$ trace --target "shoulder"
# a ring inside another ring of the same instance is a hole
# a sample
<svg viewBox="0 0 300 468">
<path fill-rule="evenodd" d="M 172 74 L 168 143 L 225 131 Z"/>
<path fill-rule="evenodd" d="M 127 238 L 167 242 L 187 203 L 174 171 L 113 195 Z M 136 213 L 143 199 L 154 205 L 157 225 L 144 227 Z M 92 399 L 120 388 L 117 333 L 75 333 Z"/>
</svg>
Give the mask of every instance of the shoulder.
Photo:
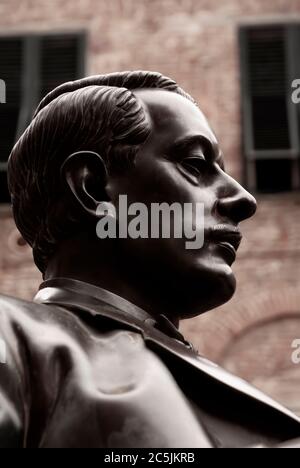
<svg viewBox="0 0 300 468">
<path fill-rule="evenodd" d="M 68 419 L 72 424 L 72 431 L 79 420 L 78 434 L 83 436 L 83 420 L 94 421 L 96 426 L 101 417 L 111 446 L 140 447 L 167 446 L 202 446 L 203 435 L 199 430 L 198 424 L 189 406 L 167 367 L 159 357 L 148 348 L 142 335 L 134 330 L 123 329 L 122 324 L 116 324 L 108 328 L 103 326 L 101 320 L 87 323 L 68 310 L 51 305 L 42 305 L 11 298 L 0 295 L 0 336 L 7 342 L 7 358 L 6 375 L 0 374 L 0 391 L 8 395 L 20 415 L 28 394 L 34 394 L 38 385 L 39 396 L 45 403 L 45 408 L 53 407 L 55 398 L 58 408 L 64 407 L 65 402 L 64 398 L 68 398 Z M 61 413 L 58 409 L 55 418 L 65 417 L 65 412 Z M 68 429 L 68 422 L 62 424 L 64 431 Z M 31 403 L 35 409 L 36 403 L 34 399 Z"/>
<path fill-rule="evenodd" d="M 14 331 L 21 328 L 23 324 L 28 324 L 40 317 L 41 307 L 33 303 L 10 297 L 2 295 L 0 295 L 0 335 L 7 334 L 9 329 Z"/>
<path fill-rule="evenodd" d="M 34 324 L 37 326 L 49 326 L 57 324 L 59 326 L 63 326 L 63 324 L 67 325 L 76 320 L 76 317 L 65 309 L 52 305 L 50 306 L 3 295 L 0 295 L 0 331 L 2 326 L 9 323 L 13 326 L 22 327 L 23 325 L 27 327 Z"/>
<path fill-rule="evenodd" d="M 5 318 L 3 317 L 12 318 L 17 317 L 21 315 L 26 314 L 29 316 L 33 316 L 42 310 L 43 310 L 43 306 L 35 303 L 4 295 L 0 295 L 0 317 Z"/>
<path fill-rule="evenodd" d="M 41 357 L 51 350 L 55 351 L 56 348 L 64 345 L 70 348 L 75 348 L 84 328 L 81 325 L 79 319 L 70 312 L 65 309 L 52 305 L 45 305 L 6 296 L 0 294 L 0 339 L 6 344 L 7 354 L 24 363 L 30 356 Z"/>
<path fill-rule="evenodd" d="M 143 336 L 135 330 L 126 329 L 121 323 L 113 322 L 108 323 L 105 319 L 99 316 L 99 320 L 86 320 L 66 308 L 54 305 L 36 303 L 6 296 L 0 294 L 0 338 L 6 343 L 8 348 L 24 345 L 29 349 L 38 350 L 38 354 L 45 355 L 45 349 L 48 355 L 59 350 L 58 356 L 62 357 L 65 354 L 72 355 L 75 360 L 80 358 L 87 360 L 86 366 L 92 362 L 110 375 L 110 369 L 113 369 L 115 381 L 117 375 L 122 376 L 129 374 L 133 376 L 144 374 L 146 369 L 163 366 L 158 357 L 147 348 Z"/>
</svg>

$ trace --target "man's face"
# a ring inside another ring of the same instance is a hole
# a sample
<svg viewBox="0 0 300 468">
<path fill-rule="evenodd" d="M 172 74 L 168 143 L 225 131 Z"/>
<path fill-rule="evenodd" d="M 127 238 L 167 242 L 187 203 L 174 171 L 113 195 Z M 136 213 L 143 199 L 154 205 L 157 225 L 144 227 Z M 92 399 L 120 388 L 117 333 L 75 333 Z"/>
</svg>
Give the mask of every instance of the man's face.
<svg viewBox="0 0 300 468">
<path fill-rule="evenodd" d="M 129 239 L 119 242 L 120 253 L 125 260 L 130 273 L 138 284 L 140 288 L 155 298 L 178 318 L 188 318 L 217 307 L 230 299 L 235 291 L 236 281 L 231 267 L 235 259 L 235 254 L 241 239 L 238 226 L 241 221 L 253 215 L 256 209 L 256 200 L 225 172 L 222 154 L 215 136 L 202 112 L 190 101 L 174 93 L 157 90 L 141 90 L 134 93 L 141 100 L 152 123 L 152 131 L 148 140 L 139 150 L 135 167 L 124 174 L 110 180 L 107 188 L 113 202 L 117 203 L 117 196 L 127 194 L 129 203 L 138 202 L 146 204 L 150 208 L 152 203 L 204 204 L 205 243 L 201 249 L 187 250 L 185 238 L 155 239 Z"/>
</svg>

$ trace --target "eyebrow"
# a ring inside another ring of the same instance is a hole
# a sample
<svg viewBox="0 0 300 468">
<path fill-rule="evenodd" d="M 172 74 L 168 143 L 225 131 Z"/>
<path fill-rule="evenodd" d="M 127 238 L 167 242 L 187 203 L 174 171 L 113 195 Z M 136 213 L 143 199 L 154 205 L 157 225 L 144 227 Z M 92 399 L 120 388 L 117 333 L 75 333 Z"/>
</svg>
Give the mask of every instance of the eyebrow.
<svg viewBox="0 0 300 468">
<path fill-rule="evenodd" d="M 169 149 L 168 154 L 177 154 L 180 152 L 187 150 L 196 145 L 199 145 L 205 148 L 206 153 L 204 157 L 209 158 L 210 162 L 215 162 L 219 164 L 222 169 L 224 169 L 224 159 L 221 150 L 217 149 L 219 145 L 214 145 L 208 138 L 202 135 L 192 135 L 194 136 L 189 136 L 179 139 L 173 143 Z"/>
</svg>

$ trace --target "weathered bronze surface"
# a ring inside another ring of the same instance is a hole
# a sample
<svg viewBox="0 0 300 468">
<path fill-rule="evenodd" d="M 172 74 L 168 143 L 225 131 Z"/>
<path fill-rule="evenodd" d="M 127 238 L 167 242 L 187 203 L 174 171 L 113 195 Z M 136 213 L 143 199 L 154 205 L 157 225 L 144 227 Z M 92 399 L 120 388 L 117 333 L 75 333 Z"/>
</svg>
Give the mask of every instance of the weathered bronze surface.
<svg viewBox="0 0 300 468">
<path fill-rule="evenodd" d="M 42 101 L 30 126 L 14 148 L 9 163 L 9 181 L 16 223 L 26 241 L 32 246 L 35 260 L 45 280 L 33 304 L 5 297 L 0 297 L 0 334 L 7 347 L 7 362 L 0 367 L 0 404 L 3 417 L 0 423 L 0 447 L 239 447 L 278 444 L 300 436 L 300 419 L 243 381 L 233 376 L 197 354 L 177 330 L 180 320 L 204 313 L 228 301 L 235 292 L 236 282 L 232 267 L 241 238 L 239 223 L 255 214 L 256 200 L 225 172 L 224 159 L 217 140 L 206 119 L 193 100 L 171 80 L 156 73 L 129 72 L 95 77 L 64 85 L 51 93 Z M 130 203 L 143 202 L 148 208 L 153 203 L 203 203 L 205 207 L 205 244 L 201 250 L 186 250 L 183 239 L 98 239 L 95 228 L 100 215 L 97 207 L 104 201 L 117 206 L 119 195 L 127 194 Z"/>
</svg>

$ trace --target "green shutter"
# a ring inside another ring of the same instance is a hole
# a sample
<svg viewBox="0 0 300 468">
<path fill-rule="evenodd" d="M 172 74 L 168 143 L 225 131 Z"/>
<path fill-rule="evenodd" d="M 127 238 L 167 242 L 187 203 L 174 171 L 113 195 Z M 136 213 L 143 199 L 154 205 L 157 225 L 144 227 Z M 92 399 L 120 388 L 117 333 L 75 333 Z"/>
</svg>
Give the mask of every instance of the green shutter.
<svg viewBox="0 0 300 468">
<path fill-rule="evenodd" d="M 242 103 L 243 131 L 243 144 L 247 165 L 248 187 L 254 189 L 266 182 L 266 190 L 268 191 L 267 177 L 271 178 L 269 185 L 280 190 L 286 190 L 290 187 L 299 187 L 297 160 L 300 153 L 298 119 L 296 106 L 292 103 L 291 94 L 292 72 L 293 65 L 298 59 L 292 50 L 294 39 L 291 35 L 291 27 L 286 25 L 263 25 L 255 27 L 243 27 L 240 32 Z"/>
<path fill-rule="evenodd" d="M 64 82 L 78 79 L 84 76 L 86 47 L 84 33 L 40 35 L 27 35 L 23 37 L 0 37 L 0 78 L 6 82 L 7 88 L 6 104 L 0 104 L 0 202 L 8 201 L 6 178 L 7 159 L 16 140 L 24 131 L 30 122 L 35 109 L 39 101 L 50 91 Z"/>
<path fill-rule="evenodd" d="M 40 99 L 48 93 L 61 84 L 66 82 L 75 80 L 83 77 L 84 72 L 83 47 L 84 36 L 80 35 L 54 35 L 41 38 L 40 47 L 41 58 L 40 61 L 40 78 L 41 82 L 40 93 Z"/>
<path fill-rule="evenodd" d="M 5 170 L 8 157 L 15 140 L 17 131 L 22 99 L 22 90 L 23 58 L 23 42 L 21 38 L 8 38 L 4 39 L 0 38 L 0 78 L 6 82 L 6 104 L 0 104 L 0 170 Z"/>
</svg>

